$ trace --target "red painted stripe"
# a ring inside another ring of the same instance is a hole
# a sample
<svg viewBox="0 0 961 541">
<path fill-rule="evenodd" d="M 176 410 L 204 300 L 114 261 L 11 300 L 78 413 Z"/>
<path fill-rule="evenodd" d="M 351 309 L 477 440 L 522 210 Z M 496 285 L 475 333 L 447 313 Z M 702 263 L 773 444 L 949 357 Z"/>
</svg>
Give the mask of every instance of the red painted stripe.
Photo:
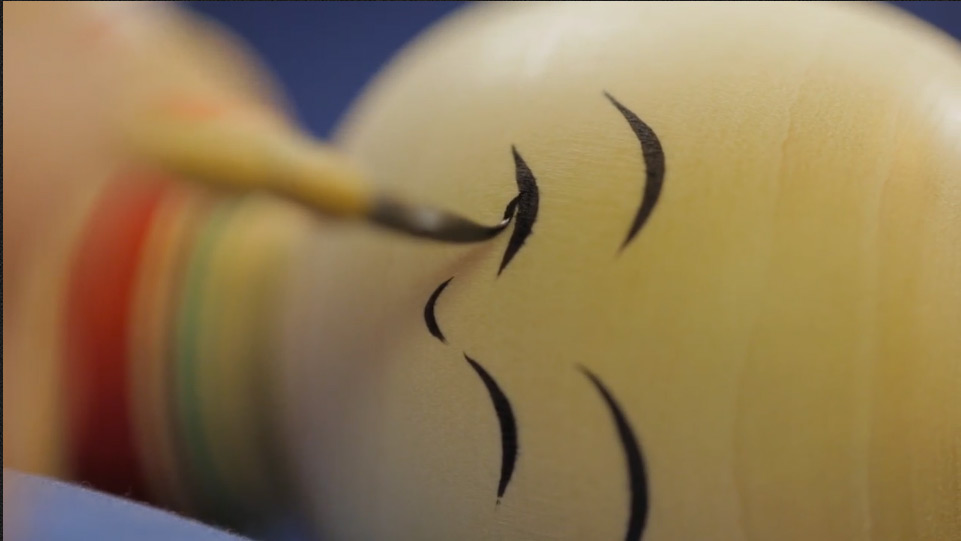
<svg viewBox="0 0 961 541">
<path fill-rule="evenodd" d="M 128 326 L 140 257 L 153 216 L 164 194 L 163 183 L 146 175 L 128 175 L 107 187 L 87 223 L 73 260 L 69 279 L 64 341 L 67 402 L 68 465 L 76 479 L 102 490 L 143 500 L 146 494 L 144 478 L 136 451 L 133 432 L 128 359 Z"/>
</svg>

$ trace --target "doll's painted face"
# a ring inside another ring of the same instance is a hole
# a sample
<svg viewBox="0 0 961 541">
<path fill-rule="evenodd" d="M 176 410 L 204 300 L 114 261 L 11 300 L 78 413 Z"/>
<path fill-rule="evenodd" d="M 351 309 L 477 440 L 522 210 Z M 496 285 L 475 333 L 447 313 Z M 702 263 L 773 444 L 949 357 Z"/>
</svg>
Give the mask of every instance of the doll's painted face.
<svg viewBox="0 0 961 541">
<path fill-rule="evenodd" d="M 280 318 L 285 434 L 306 506 L 324 539 L 618 539 L 656 541 L 683 539 L 869 539 L 864 526 L 891 537 L 940 539 L 957 535 L 956 522 L 923 517 L 957 517 L 959 454 L 957 391 L 958 254 L 956 125 L 958 62 L 912 26 L 875 7 L 804 4 L 576 3 L 485 4 L 438 27 L 391 65 L 351 111 L 338 140 L 386 189 L 486 222 L 495 221 L 512 195 L 513 225 L 491 241 L 469 246 L 416 242 L 360 228 L 319 227 L 297 254 Z M 917 88 L 941 99 L 919 102 Z"/>
<path fill-rule="evenodd" d="M 529 164 L 524 145 L 504 146 L 497 163 L 510 165 L 486 199 L 503 206 L 504 194 L 516 193 L 503 212 L 513 218 L 511 226 L 494 241 L 459 251 L 442 246 L 398 244 L 395 239 L 357 233 L 358 238 L 316 249 L 340 261 L 374 256 L 368 265 L 310 269 L 312 290 L 296 300 L 307 312 L 295 319 L 323 329 L 343 328 L 309 349 L 344 359 L 370 359 L 369 363 L 317 362 L 316 389 L 303 398 L 324 403 L 319 408 L 336 414 L 310 420 L 311 430 L 296 437 L 315 439 L 317 452 L 327 458 L 315 462 L 331 491 L 323 500 L 333 514 L 351 516 L 365 506 L 375 521 L 337 525 L 326 534 L 376 536 L 404 530 L 406 538 L 486 536 L 513 530 L 533 516 L 536 530 L 545 520 L 571 535 L 641 540 L 650 515 L 652 495 L 637 388 L 630 380 L 610 381 L 627 376 L 645 360 L 629 361 L 638 351 L 621 345 L 612 357 L 588 335 L 604 335 L 612 329 L 602 325 L 584 333 L 594 322 L 582 294 L 600 294 L 594 301 L 610 305 L 610 294 L 589 286 L 599 277 L 565 265 L 549 265 L 559 248 L 564 257 L 584 257 L 596 271 L 638 264 L 641 241 L 661 198 L 666 174 L 665 150 L 653 128 L 611 95 L 595 92 L 599 115 L 604 115 L 610 138 L 621 141 L 624 152 L 602 156 L 593 175 L 609 191 L 603 172 L 610 160 L 631 161 L 615 178 L 618 205 L 598 234 L 583 237 L 593 248 L 585 251 L 565 238 L 571 225 L 557 226 L 571 207 L 562 195 L 566 181 Z M 324 302 L 341 307 L 336 316 L 309 305 L 322 284 L 346 283 L 329 272 L 348 272 L 350 288 L 323 291 Z M 537 277 L 547 273 L 570 282 L 566 287 L 542 289 Z M 429 524 L 419 517 L 430 508 L 448 517 Z M 372 341 L 355 334 L 371 327 L 387 330 Z M 359 298 L 378 299 L 374 309 Z M 534 163 L 546 158 L 532 150 Z M 573 323 L 583 332 L 564 331 Z M 437 271 L 448 274 L 437 285 Z M 611 358 L 621 370 L 610 372 Z M 399 323 L 404 331 L 389 331 Z"/>
<path fill-rule="evenodd" d="M 642 536 L 649 508 L 649 490 L 642 451 L 635 431 L 616 399 L 598 376 L 585 366 L 571 367 L 582 373 L 609 410 L 625 459 L 627 484 L 629 495 L 628 516 L 624 539 L 637 541 Z M 634 113 L 609 95 L 605 95 L 612 104 L 623 115 L 640 145 L 645 171 L 641 201 L 621 246 L 625 250 L 651 216 L 660 196 L 665 176 L 665 153 L 655 132 Z M 503 498 L 512 478 L 518 459 L 522 430 L 518 425 L 511 399 L 497 381 L 483 365 L 465 352 L 463 357 L 477 375 L 489 394 L 500 429 L 501 459 L 496 494 L 498 504 Z M 521 251 L 534 229 L 538 217 L 540 194 L 536 177 L 516 147 L 512 149 L 518 194 L 508 205 L 505 211 L 505 217 L 513 216 L 513 228 L 498 269 L 499 276 Z M 434 311 L 442 294 L 455 278 L 451 277 L 440 284 L 429 296 L 424 309 L 424 322 L 430 334 L 443 343 L 447 342 Z"/>
</svg>

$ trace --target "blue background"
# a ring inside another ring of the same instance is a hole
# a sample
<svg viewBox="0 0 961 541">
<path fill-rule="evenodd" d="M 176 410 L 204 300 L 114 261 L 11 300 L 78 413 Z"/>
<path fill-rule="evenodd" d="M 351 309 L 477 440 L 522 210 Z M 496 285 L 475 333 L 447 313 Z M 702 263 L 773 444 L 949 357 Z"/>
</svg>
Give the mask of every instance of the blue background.
<svg viewBox="0 0 961 541">
<path fill-rule="evenodd" d="M 406 43 L 427 26 L 467 2 L 389 1 L 374 2 L 358 1 L 297 2 L 291 1 L 253 2 L 190 2 L 190 7 L 219 21 L 238 34 L 258 53 L 282 84 L 296 111 L 300 122 L 315 135 L 326 137 L 335 126 L 340 116 L 369 79 Z"/>
<path fill-rule="evenodd" d="M 326 136 L 363 86 L 398 49 L 428 25 L 467 2 L 190 2 L 192 8 L 222 22 L 244 38 L 262 57 L 281 81 L 303 124 L 316 135 Z M 916 2 L 891 2 L 941 28 L 961 41 L 961 2 L 920 1 Z"/>
</svg>

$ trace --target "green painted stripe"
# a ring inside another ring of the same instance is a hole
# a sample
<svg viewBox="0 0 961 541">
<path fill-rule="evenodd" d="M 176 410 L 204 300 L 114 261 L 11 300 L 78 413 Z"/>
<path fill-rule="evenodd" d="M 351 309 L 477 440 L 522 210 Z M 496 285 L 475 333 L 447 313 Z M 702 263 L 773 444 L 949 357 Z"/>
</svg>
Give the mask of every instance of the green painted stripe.
<svg viewBox="0 0 961 541">
<path fill-rule="evenodd" d="M 199 350 L 203 335 L 216 330 L 203 328 L 205 311 L 212 308 L 204 305 L 204 291 L 210 280 L 217 278 L 210 276 L 210 262 L 219 242 L 229 229 L 230 219 L 235 213 L 237 204 L 221 204 L 214 209 L 202 229 L 189 261 L 183 296 L 177 313 L 175 347 L 176 354 L 175 371 L 175 408 L 179 422 L 180 439 L 189 470 L 188 480 L 200 513 L 205 517 L 228 525 L 238 506 L 216 468 L 216 458 L 206 444 L 204 422 L 201 407 L 204 398 L 201 394 L 197 377 L 199 363 L 206 362 L 200 356 Z"/>
</svg>

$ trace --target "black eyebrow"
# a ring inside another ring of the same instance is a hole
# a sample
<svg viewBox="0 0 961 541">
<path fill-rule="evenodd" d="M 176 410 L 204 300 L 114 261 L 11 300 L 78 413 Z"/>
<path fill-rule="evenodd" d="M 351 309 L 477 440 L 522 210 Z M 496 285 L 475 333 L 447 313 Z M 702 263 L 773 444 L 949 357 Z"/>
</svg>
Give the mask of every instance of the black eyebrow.
<svg viewBox="0 0 961 541">
<path fill-rule="evenodd" d="M 639 141 L 645 166 L 645 183 L 642 201 L 626 237 L 620 249 L 623 250 L 634 238 L 649 218 L 659 199 L 666 171 L 664 151 L 654 130 L 607 92 L 603 93 L 627 121 L 635 136 Z"/>
<path fill-rule="evenodd" d="M 537 217 L 539 204 L 539 192 L 534 175 L 516 148 L 512 145 L 512 152 L 515 164 L 515 179 L 519 192 L 518 196 L 508 204 L 505 217 L 509 216 L 516 207 L 513 231 L 506 248 L 498 272 L 499 276 L 515 256 L 532 232 Z"/>
<path fill-rule="evenodd" d="M 511 479 L 515 465 L 518 452 L 518 443 L 516 423 L 512 408 L 508 399 L 492 376 L 478 363 L 465 353 L 464 357 L 483 382 L 492 400 L 501 430 L 501 444 L 502 448 L 501 469 L 497 492 L 497 504 L 502 498 Z"/>
<path fill-rule="evenodd" d="M 438 325 L 435 314 L 435 305 L 440 295 L 453 279 L 453 276 L 439 285 L 429 297 L 424 309 L 424 317 L 426 325 L 431 335 L 437 338 L 443 343 L 447 343 L 446 339 Z"/>
<path fill-rule="evenodd" d="M 646 524 L 649 504 L 646 472 L 644 462 L 639 445 L 629 422 L 613 396 L 596 375 L 581 365 L 580 370 L 593 384 L 604 400 L 614 420 L 623 449 L 628 468 L 629 486 L 631 494 L 630 514 L 624 541 L 639 541 Z"/>
</svg>

